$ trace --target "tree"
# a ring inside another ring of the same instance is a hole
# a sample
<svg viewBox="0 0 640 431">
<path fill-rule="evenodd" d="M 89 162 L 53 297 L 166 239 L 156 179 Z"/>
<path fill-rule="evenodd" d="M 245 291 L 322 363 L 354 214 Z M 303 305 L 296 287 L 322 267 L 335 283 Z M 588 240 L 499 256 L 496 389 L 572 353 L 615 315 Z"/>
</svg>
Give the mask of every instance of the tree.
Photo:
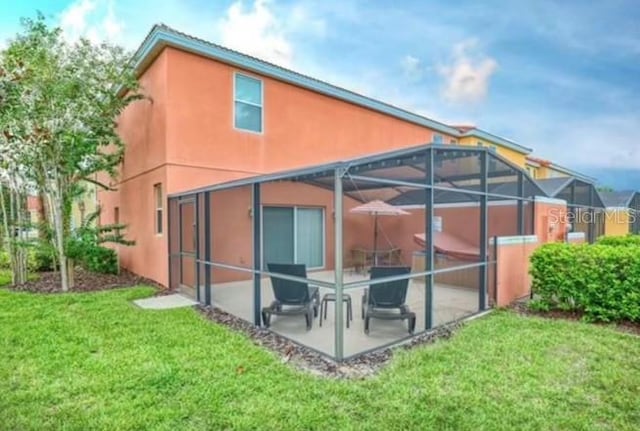
<svg viewBox="0 0 640 431">
<path fill-rule="evenodd" d="M 97 174 L 104 173 L 114 179 L 123 155 L 124 145 L 117 133 L 117 118 L 126 106 L 139 98 L 138 83 L 127 54 L 122 48 L 104 43 L 95 45 L 84 39 L 74 43 L 66 43 L 59 28 L 49 27 L 41 14 L 35 19 L 23 19 L 23 31 L 12 40 L 2 55 L 0 66 L 0 88 L 5 87 L 14 91 L 5 91 L 7 97 L 0 96 L 0 107 L 8 113 L 0 124 L 4 130 L 10 130 L 5 140 L 19 150 L 17 158 L 29 181 L 43 194 L 51 228 L 53 245 L 60 270 L 63 292 L 73 286 L 73 263 L 69 259 L 67 245 L 70 234 L 71 204 L 82 192 L 83 182 L 91 182 L 108 190 L 108 185 L 96 181 Z"/>
<path fill-rule="evenodd" d="M 24 149 L 20 140 L 16 138 L 15 133 L 19 127 L 12 120 L 20 117 L 23 113 L 20 106 L 14 103 L 20 96 L 21 89 L 17 75 L 9 76 L 0 67 L 0 203 L 0 214 L 2 238 L 2 243 L 8 252 L 13 284 L 20 284 L 26 282 L 27 272 L 26 232 L 28 227 L 25 222 L 26 208 L 26 197 L 29 186 L 27 171 L 25 167 Z M 0 58 L 4 61 L 4 52 Z"/>
</svg>

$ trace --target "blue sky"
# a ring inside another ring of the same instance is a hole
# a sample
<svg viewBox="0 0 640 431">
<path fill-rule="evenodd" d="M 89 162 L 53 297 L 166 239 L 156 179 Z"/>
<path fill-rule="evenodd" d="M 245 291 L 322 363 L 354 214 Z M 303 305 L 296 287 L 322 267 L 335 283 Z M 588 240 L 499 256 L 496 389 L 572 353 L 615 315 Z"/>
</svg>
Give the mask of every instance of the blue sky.
<svg viewBox="0 0 640 431">
<path fill-rule="evenodd" d="M 0 2 L 0 42 L 19 30 L 19 18 L 41 10 L 71 38 L 84 35 L 97 40 L 108 39 L 135 49 L 154 22 L 163 22 L 178 29 L 254 55 L 442 121 L 457 124 L 473 124 L 534 149 L 536 155 L 600 177 L 605 184 L 640 189 L 640 145 L 637 135 L 640 125 L 640 4 L 635 0 L 612 0 L 600 2 L 538 0 L 530 3 L 507 1 L 451 1 L 246 0 L 242 1 L 158 0 L 150 8 L 145 1 L 106 0 L 46 1 L 26 0 L 19 2 Z"/>
</svg>

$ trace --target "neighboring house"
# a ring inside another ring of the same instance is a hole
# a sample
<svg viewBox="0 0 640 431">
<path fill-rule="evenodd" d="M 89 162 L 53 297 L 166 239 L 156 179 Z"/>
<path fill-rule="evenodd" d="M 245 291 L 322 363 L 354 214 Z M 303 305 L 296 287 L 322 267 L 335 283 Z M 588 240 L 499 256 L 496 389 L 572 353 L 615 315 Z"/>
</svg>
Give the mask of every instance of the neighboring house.
<svg viewBox="0 0 640 431">
<path fill-rule="evenodd" d="M 34 195 L 28 195 L 27 198 L 27 210 L 29 217 L 30 226 L 28 234 L 29 238 L 36 238 L 38 235 L 38 225 L 42 219 L 43 215 L 43 210 L 40 199 Z"/>
<path fill-rule="evenodd" d="M 84 184 L 85 192 L 81 199 L 77 200 L 72 203 L 71 216 L 70 224 L 72 230 L 78 227 L 82 224 L 86 217 L 96 211 L 97 207 L 97 185 L 88 182 Z M 42 204 L 38 196 L 34 195 L 27 196 L 27 210 L 29 215 L 31 226 L 29 236 L 34 238 L 38 236 L 38 226 L 45 214 Z"/>
<path fill-rule="evenodd" d="M 525 167 L 525 162 L 527 157 L 532 151 L 532 149 L 522 146 L 508 139 L 495 135 L 473 126 L 461 126 L 458 125 L 454 126 L 462 135 L 456 140 L 460 145 L 469 146 L 486 147 L 493 151 L 520 167 Z"/>
<path fill-rule="evenodd" d="M 98 192 L 97 187 L 94 183 L 85 182 L 84 187 L 85 191 L 81 198 L 72 203 L 71 228 L 73 229 L 81 226 L 85 219 L 97 210 L 98 206 L 97 196 Z"/>
<path fill-rule="evenodd" d="M 601 191 L 600 195 L 606 207 L 605 232 L 605 236 L 622 236 L 631 233 L 637 234 L 640 233 L 640 220 L 638 216 L 640 212 L 640 193 L 633 191 Z"/>
<path fill-rule="evenodd" d="M 556 178 L 573 177 L 584 180 L 588 182 L 595 182 L 596 179 L 581 173 L 559 165 L 548 160 L 543 159 L 527 155 L 524 166 L 528 173 L 535 179 L 545 179 Z"/>
</svg>

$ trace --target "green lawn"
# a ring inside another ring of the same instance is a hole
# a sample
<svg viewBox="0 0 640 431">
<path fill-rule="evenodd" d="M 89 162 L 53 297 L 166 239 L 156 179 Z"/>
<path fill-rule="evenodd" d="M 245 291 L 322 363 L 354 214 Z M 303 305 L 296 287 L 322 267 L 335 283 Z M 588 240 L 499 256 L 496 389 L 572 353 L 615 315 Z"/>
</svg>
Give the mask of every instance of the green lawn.
<svg viewBox="0 0 640 431">
<path fill-rule="evenodd" d="M 280 363 L 274 354 L 253 345 L 247 338 L 207 321 L 190 309 L 159 311 L 139 310 L 129 301 L 152 294 L 152 288 L 137 288 L 87 294 L 43 295 L 10 292 L 0 288 L 0 428 L 8 430 L 235 429 L 450 429 L 454 430 L 541 429 L 640 429 L 640 338 L 589 324 L 545 320 L 501 311 L 472 322 L 448 341 L 398 354 L 389 367 L 371 380 L 339 381 L 311 377 Z"/>
</svg>

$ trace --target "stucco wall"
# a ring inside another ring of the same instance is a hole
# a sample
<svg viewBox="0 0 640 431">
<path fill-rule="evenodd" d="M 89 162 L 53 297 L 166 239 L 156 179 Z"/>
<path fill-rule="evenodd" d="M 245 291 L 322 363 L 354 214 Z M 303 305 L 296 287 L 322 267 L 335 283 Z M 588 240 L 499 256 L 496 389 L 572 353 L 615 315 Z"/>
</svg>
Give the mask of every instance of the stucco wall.
<svg viewBox="0 0 640 431">
<path fill-rule="evenodd" d="M 128 106 L 118 120 L 118 131 L 126 146 L 124 159 L 119 177 L 113 184 L 117 188 L 116 192 L 98 191 L 98 201 L 102 208 L 101 223 L 107 224 L 114 222 L 115 207 L 119 208 L 121 222 L 127 224 L 126 234 L 127 238 L 136 241 L 136 245 L 128 247 L 118 246 L 121 265 L 145 277 L 167 284 L 167 210 L 163 211 L 165 231 L 161 236 L 154 233 L 154 217 L 155 201 L 153 191 L 154 184 L 161 183 L 166 194 L 165 138 L 166 108 L 166 76 L 167 58 L 165 54 L 161 54 L 140 79 L 142 91 L 147 98 L 135 102 Z"/>
<path fill-rule="evenodd" d="M 496 306 L 505 306 L 517 299 L 528 296 L 531 290 L 531 278 L 529 274 L 529 265 L 530 257 L 533 252 L 539 245 L 537 241 L 527 241 L 525 237 L 504 237 L 498 239 L 498 243 L 496 249 Z"/>
<path fill-rule="evenodd" d="M 431 142 L 432 130 L 269 78 L 262 77 L 264 94 L 264 132 L 259 134 L 235 130 L 233 126 L 233 86 L 234 72 L 241 70 L 228 65 L 167 47 L 169 94 L 167 117 L 168 163 L 223 169 L 248 173 L 265 173 L 328 162 Z"/>
</svg>

